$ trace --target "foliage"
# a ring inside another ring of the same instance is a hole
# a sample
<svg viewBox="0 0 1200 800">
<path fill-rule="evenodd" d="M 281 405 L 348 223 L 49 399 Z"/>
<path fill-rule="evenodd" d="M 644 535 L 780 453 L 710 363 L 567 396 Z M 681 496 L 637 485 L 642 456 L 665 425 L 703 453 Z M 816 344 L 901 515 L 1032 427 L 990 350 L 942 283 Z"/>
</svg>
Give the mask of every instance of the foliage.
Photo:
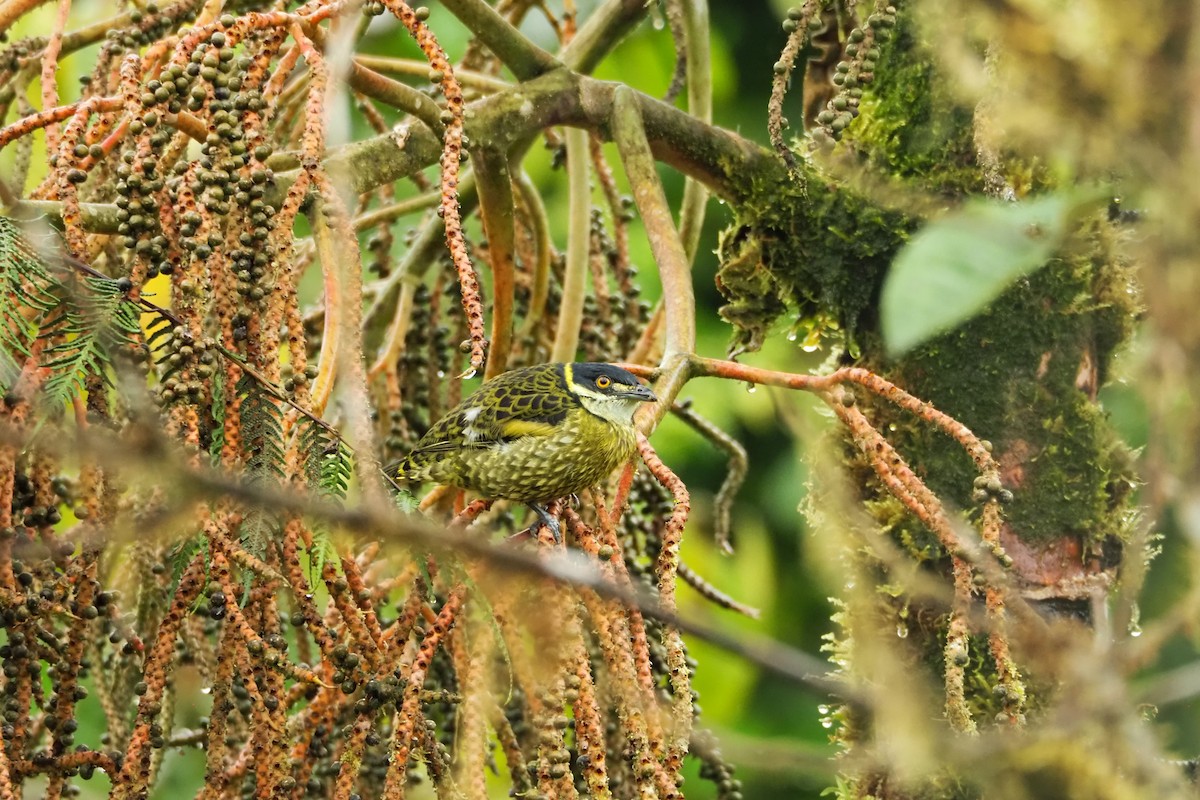
<svg viewBox="0 0 1200 800">
<path fill-rule="evenodd" d="M 139 333 L 137 308 L 128 302 L 126 283 L 99 275 L 69 276 L 65 282 L 54 277 L 11 219 L 0 218 L 0 262 L 6 289 L 0 310 L 0 336 L 6 345 L 0 358 L 0 391 L 12 391 L 20 374 L 16 357 L 34 358 L 31 336 L 44 340 L 36 359 L 45 372 L 42 401 L 50 409 L 60 408 L 82 394 L 89 376 L 106 381 L 115 355 L 134 346 Z"/>
<path fill-rule="evenodd" d="M 12 221 L 0 217 L 0 265 L 4 289 L 0 301 L 0 332 L 5 346 L 0 349 L 0 386 L 6 391 L 15 383 L 19 370 L 18 356 L 31 357 L 30 347 L 38 329 L 24 316 L 27 308 L 44 314 L 55 307 L 54 282 Z"/>
</svg>

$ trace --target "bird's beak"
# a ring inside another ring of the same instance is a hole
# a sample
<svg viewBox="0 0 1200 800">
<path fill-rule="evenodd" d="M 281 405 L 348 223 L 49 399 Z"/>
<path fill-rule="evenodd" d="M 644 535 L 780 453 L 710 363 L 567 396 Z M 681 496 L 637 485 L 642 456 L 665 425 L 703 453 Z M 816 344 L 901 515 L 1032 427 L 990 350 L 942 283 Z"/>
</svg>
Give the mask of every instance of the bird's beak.
<svg viewBox="0 0 1200 800">
<path fill-rule="evenodd" d="M 640 385 L 623 387 L 621 394 L 625 398 L 647 402 L 653 402 L 657 400 L 656 396 L 648 387 Z"/>
</svg>

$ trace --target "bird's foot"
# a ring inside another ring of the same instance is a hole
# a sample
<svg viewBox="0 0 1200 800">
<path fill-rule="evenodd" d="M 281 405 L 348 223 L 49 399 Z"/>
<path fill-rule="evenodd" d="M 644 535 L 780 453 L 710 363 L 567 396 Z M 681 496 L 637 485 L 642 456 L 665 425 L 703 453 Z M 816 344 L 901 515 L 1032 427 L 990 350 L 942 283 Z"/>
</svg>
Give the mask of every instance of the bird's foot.
<svg viewBox="0 0 1200 800">
<path fill-rule="evenodd" d="M 530 503 L 529 507 L 534 510 L 539 518 L 539 522 L 530 528 L 531 535 L 535 535 L 538 528 L 543 527 L 549 530 L 556 545 L 560 545 L 562 541 L 561 529 L 557 518 L 549 513 L 546 508 L 538 504 Z"/>
</svg>

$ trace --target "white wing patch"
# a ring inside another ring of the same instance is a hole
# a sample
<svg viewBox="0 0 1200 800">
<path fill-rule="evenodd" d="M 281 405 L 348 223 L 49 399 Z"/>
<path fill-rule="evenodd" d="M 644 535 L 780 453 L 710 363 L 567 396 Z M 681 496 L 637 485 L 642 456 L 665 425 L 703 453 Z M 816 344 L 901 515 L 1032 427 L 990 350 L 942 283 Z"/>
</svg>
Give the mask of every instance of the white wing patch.
<svg viewBox="0 0 1200 800">
<path fill-rule="evenodd" d="M 464 411 L 462 415 L 463 425 L 463 436 L 467 442 L 477 442 L 482 434 L 472 424 L 479 416 L 483 412 L 483 407 L 471 407 Z"/>
</svg>

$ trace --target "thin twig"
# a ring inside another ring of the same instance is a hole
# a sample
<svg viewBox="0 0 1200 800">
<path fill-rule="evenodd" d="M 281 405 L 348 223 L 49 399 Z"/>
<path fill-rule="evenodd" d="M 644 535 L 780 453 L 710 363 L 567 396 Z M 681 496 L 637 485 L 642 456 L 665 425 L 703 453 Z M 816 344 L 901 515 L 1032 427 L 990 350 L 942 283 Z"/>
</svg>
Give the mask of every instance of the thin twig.
<svg viewBox="0 0 1200 800">
<path fill-rule="evenodd" d="M 685 563 L 681 561 L 678 567 L 678 575 L 680 579 L 707 600 L 722 608 L 734 611 L 751 619 L 758 619 L 761 614 L 760 610 L 740 602 L 724 592 L 718 589 Z"/>
<path fill-rule="evenodd" d="M 374 209 L 355 218 L 354 225 L 356 230 L 365 230 L 375 226 L 392 222 L 399 218 L 432 208 L 438 204 L 440 195 L 436 192 L 427 192 L 389 205 Z"/>
<path fill-rule="evenodd" d="M 707 124 L 712 122 L 713 104 L 711 41 L 707 0 L 681 0 L 683 13 L 687 94 L 689 114 Z M 709 193 L 708 187 L 689 175 L 685 180 L 684 191 L 679 213 L 679 235 L 689 262 L 694 263 L 697 256 Z"/>
<path fill-rule="evenodd" d="M 423 78 L 427 78 L 430 70 L 427 62 L 420 60 L 365 54 L 355 56 L 355 61 L 362 66 L 380 73 L 390 73 Z M 488 92 L 499 92 L 512 88 L 512 83 L 490 75 L 456 67 L 456 75 L 465 87 Z"/>
<path fill-rule="evenodd" d="M 609 0 L 595 10 L 559 54 L 559 58 L 568 69 L 585 74 L 590 73 L 598 64 L 646 15 L 649 6 L 642 0 Z"/>
<path fill-rule="evenodd" d="M 733 502 L 748 472 L 748 455 L 744 446 L 709 420 L 699 415 L 691 406 L 689 401 L 673 403 L 672 412 L 706 439 L 728 455 L 726 476 L 714 500 L 713 534 L 718 547 L 725 554 L 732 554 L 731 525 Z"/>
</svg>

